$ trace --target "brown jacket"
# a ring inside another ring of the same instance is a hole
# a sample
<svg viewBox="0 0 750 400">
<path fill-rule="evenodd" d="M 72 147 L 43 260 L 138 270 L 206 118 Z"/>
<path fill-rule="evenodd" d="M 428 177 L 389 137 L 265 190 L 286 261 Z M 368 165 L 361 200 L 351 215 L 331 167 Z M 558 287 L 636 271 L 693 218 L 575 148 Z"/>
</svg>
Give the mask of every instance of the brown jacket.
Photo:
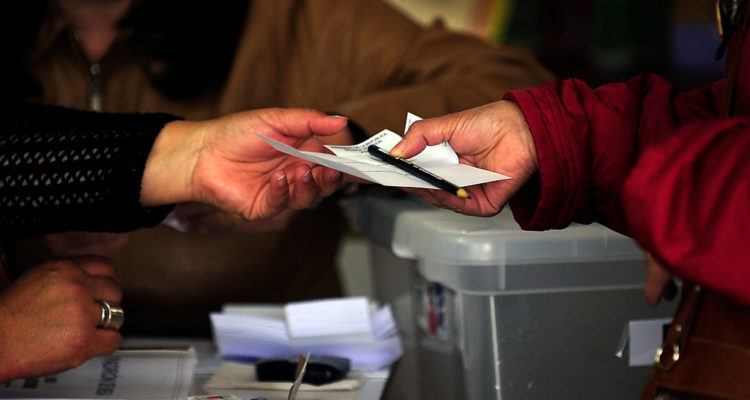
<svg viewBox="0 0 750 400">
<path fill-rule="evenodd" d="M 347 116 L 373 134 L 385 128 L 401 133 L 407 110 L 427 118 L 499 100 L 507 90 L 536 85 L 552 78 L 525 50 L 504 46 L 491 46 L 478 39 L 444 30 L 439 23 L 424 29 L 377 0 L 254 0 L 248 9 L 247 18 L 227 81 L 221 88 L 196 99 L 180 101 L 168 99 L 151 86 L 127 41 L 126 34 L 110 49 L 102 63 L 103 110 L 123 112 L 169 112 L 190 119 L 203 119 L 241 110 L 271 107 L 309 107 Z M 276 302 L 339 295 L 340 291 L 334 263 L 337 246 L 347 224 L 334 201 L 325 202 L 314 210 L 296 213 L 282 229 L 254 234 L 219 234 L 181 233 L 165 226 L 133 232 L 127 245 L 115 257 L 125 294 L 128 322 L 124 328 L 143 332 L 208 333 L 208 312 L 230 301 Z M 45 26 L 30 68 L 44 91 L 38 101 L 80 108 L 88 108 L 89 68 L 64 22 L 51 18 Z"/>
</svg>

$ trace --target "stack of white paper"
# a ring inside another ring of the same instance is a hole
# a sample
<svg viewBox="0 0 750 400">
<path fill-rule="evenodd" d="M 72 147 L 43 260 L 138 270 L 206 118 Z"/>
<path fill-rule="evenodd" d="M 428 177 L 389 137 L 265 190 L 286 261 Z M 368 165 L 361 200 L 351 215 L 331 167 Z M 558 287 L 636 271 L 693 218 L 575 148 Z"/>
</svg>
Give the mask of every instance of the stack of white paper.
<svg viewBox="0 0 750 400">
<path fill-rule="evenodd" d="M 403 352 L 392 314 L 388 305 L 375 310 L 365 297 L 349 297 L 351 298 L 332 299 L 290 303 L 283 307 L 225 306 L 223 312 L 210 314 L 216 342 L 220 355 L 227 357 L 255 358 L 278 357 L 308 353 L 343 357 L 350 359 L 353 370 L 369 371 L 379 369 L 395 361 Z"/>
</svg>

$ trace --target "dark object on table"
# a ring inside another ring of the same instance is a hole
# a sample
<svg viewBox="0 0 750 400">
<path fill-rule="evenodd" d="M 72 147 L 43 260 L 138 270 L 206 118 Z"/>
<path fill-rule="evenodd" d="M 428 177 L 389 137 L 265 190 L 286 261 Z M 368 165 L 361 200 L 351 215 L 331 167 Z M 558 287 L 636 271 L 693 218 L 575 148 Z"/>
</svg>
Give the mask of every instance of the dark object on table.
<svg viewBox="0 0 750 400">
<path fill-rule="evenodd" d="M 318 385 L 329 383 L 342 379 L 346 376 L 350 368 L 350 363 L 349 359 L 340 357 L 320 355 L 311 355 L 308 360 L 306 370 L 302 380 L 303 383 Z M 298 360 L 298 356 L 292 356 L 288 357 L 268 358 L 260 360 L 256 364 L 256 373 L 258 381 L 285 381 L 292 382 L 295 380 L 295 376 Z"/>
</svg>

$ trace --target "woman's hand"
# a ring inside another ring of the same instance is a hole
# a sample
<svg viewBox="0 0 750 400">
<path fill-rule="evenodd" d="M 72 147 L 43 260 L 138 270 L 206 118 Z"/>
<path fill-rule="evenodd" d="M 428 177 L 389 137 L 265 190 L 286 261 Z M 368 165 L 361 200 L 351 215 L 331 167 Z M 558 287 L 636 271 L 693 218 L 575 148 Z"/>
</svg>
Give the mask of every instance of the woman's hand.
<svg viewBox="0 0 750 400">
<path fill-rule="evenodd" d="M 215 120 L 200 122 L 175 121 L 167 124 L 157 139 L 147 162 L 142 185 L 141 201 L 145 206 L 193 201 L 212 205 L 249 220 L 272 217 L 286 208 L 301 209 L 315 205 L 320 198 L 332 194 L 342 183 L 342 173 L 276 151 L 255 134 L 266 136 L 306 151 L 326 151 L 321 142 L 315 139 L 313 135 L 331 135 L 342 130 L 346 125 L 346 118 L 328 116 L 313 110 L 266 109 L 232 114 Z"/>
<path fill-rule="evenodd" d="M 433 145 L 448 142 L 459 157 L 461 163 L 508 175 L 511 179 L 486 183 L 466 188 L 470 198 L 464 199 L 440 190 L 420 189 L 406 189 L 436 205 L 469 215 L 488 216 L 498 213 L 512 196 L 538 169 L 535 146 L 525 118 L 516 105 L 508 101 L 500 101 L 487 105 L 437 118 L 422 120 L 413 124 L 400 143 L 392 149 L 391 154 L 398 157 L 406 158 L 413 157 L 423 150 L 426 145 Z"/>
</svg>

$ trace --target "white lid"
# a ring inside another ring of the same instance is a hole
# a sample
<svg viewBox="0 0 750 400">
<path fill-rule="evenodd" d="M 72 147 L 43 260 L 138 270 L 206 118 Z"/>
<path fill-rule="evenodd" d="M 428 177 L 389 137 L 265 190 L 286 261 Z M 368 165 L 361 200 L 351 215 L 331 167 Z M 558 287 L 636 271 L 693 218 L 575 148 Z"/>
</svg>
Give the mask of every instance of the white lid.
<svg viewBox="0 0 750 400">
<path fill-rule="evenodd" d="M 563 230 L 535 231 L 523 231 L 516 223 L 507 207 L 498 215 L 487 218 L 466 216 L 447 210 L 437 208 L 414 198 L 390 198 L 369 196 L 361 202 L 358 224 L 363 233 L 376 243 L 391 250 L 398 257 L 419 260 L 421 271 L 434 280 L 444 281 L 454 288 L 468 286 L 480 291 L 504 290 L 508 288 L 506 267 L 603 262 L 636 260 L 639 266 L 636 284 L 641 284 L 643 253 L 631 238 L 615 232 L 599 224 L 584 225 L 574 224 Z M 567 285 L 590 285 L 591 282 L 575 282 L 576 277 L 565 278 Z M 488 271 L 484 267 L 478 276 L 476 267 L 491 266 L 500 271 Z M 523 285 L 528 286 L 529 282 L 527 277 Z M 459 272 L 457 266 L 463 267 Z"/>
</svg>

